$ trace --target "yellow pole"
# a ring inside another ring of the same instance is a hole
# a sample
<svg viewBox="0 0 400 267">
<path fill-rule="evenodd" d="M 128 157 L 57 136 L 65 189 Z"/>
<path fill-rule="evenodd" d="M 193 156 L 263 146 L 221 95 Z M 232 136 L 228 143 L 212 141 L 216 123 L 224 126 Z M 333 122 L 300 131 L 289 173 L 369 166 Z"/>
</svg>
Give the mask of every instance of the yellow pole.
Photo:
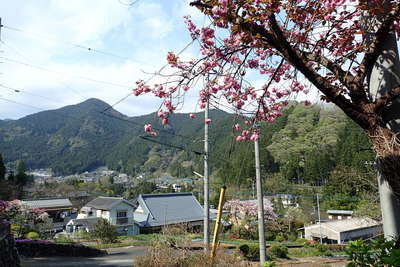
<svg viewBox="0 0 400 267">
<path fill-rule="evenodd" d="M 212 248 L 211 255 L 212 261 L 213 261 L 216 254 L 216 250 L 218 245 L 218 237 L 220 228 L 222 213 L 223 206 L 224 202 L 224 198 L 226 189 L 226 185 L 221 188 L 220 195 L 218 209 L 218 211 L 215 225 L 214 230 Z"/>
</svg>

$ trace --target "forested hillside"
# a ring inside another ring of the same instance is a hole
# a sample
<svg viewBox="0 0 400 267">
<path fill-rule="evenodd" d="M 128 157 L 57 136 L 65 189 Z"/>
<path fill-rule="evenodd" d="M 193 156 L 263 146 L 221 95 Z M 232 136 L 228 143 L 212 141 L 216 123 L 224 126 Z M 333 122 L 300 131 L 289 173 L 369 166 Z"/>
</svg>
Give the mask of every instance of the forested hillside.
<svg viewBox="0 0 400 267">
<path fill-rule="evenodd" d="M 155 114 L 130 118 L 112 109 L 108 104 L 96 99 L 90 99 L 80 104 L 34 114 L 15 121 L 0 121 L 0 151 L 8 163 L 23 160 L 29 168 L 52 168 L 57 174 L 68 174 L 81 172 L 105 165 L 112 169 L 131 174 L 146 173 L 157 175 L 168 173 L 175 177 L 193 176 L 193 169 L 201 172 L 202 164 L 204 114 L 198 113 L 196 119 L 190 119 L 188 114 L 176 114 L 170 117 L 170 125 L 162 126 Z M 307 183 L 317 185 L 325 183 L 334 169 L 339 165 L 359 169 L 365 168 L 365 161 L 372 161 L 373 157 L 368 140 L 360 130 L 339 111 L 331 108 L 322 108 L 316 105 L 307 107 L 298 103 L 293 103 L 283 111 L 284 115 L 272 124 L 265 123 L 261 124 L 262 136 L 260 144 L 261 161 L 263 173 L 277 175 L 292 183 Z M 254 146 L 252 142 L 234 142 L 236 133 L 232 130 L 232 125 L 237 122 L 243 124 L 243 120 L 231 114 L 213 109 L 210 113 L 212 120 L 210 128 L 210 165 L 214 175 L 224 183 L 237 185 L 248 184 L 254 177 Z M 152 123 L 160 136 L 142 138 L 145 134 L 142 127 L 147 123 Z M 100 112 L 107 108 L 106 116 Z"/>
</svg>

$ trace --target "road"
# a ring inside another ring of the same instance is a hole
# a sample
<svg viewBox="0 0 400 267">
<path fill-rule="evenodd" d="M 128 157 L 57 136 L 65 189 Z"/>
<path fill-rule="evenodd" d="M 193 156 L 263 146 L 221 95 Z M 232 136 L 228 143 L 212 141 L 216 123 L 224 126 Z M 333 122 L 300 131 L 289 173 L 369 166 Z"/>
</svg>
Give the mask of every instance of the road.
<svg viewBox="0 0 400 267">
<path fill-rule="evenodd" d="M 84 258 L 86 257 L 54 257 L 32 258 L 26 258 L 22 259 L 22 266 L 25 267 L 88 267 L 99 267 L 97 266 L 106 267 L 133 267 L 133 257 L 138 256 L 145 255 L 147 247 L 132 247 L 127 247 L 107 249 L 108 255 L 100 257 Z"/>
</svg>

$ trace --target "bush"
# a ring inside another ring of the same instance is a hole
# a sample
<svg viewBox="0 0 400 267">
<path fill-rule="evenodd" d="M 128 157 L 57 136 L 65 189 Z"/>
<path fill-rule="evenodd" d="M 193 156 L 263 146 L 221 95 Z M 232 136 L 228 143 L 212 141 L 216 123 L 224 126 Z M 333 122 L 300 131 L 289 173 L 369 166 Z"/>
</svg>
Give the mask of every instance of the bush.
<svg viewBox="0 0 400 267">
<path fill-rule="evenodd" d="M 284 237 L 282 235 L 278 235 L 275 237 L 275 241 L 279 242 L 283 242 L 284 241 Z"/>
<path fill-rule="evenodd" d="M 15 244 L 19 254 L 26 257 L 53 257 L 57 256 L 80 257 L 89 257 L 102 256 L 108 253 L 105 251 L 80 245 L 72 244 L 59 244 L 48 242 L 42 241 L 24 240 L 20 240 Z"/>
<path fill-rule="evenodd" d="M 217 252 L 214 262 L 211 261 L 208 252 L 199 252 L 193 253 L 183 245 L 191 240 L 178 239 L 178 248 L 172 247 L 167 239 L 161 237 L 156 241 L 149 248 L 144 256 L 135 257 L 135 267 L 148 267 L 171 266 L 182 266 L 199 267 L 228 266 L 249 267 L 252 265 L 248 262 L 239 260 L 235 255 L 222 253 Z"/>
<path fill-rule="evenodd" d="M 97 224 L 95 228 L 91 233 L 91 235 L 94 239 L 98 239 L 99 240 L 103 243 L 114 243 L 118 241 L 117 237 L 118 233 L 115 226 L 110 224 L 108 220 L 101 218 Z"/>
<path fill-rule="evenodd" d="M 327 250 L 327 245 L 323 244 L 316 244 L 315 247 L 316 248 L 318 252 L 323 253 L 325 253 Z"/>
<path fill-rule="evenodd" d="M 242 255 L 244 257 L 248 260 L 259 260 L 260 256 L 260 252 L 259 245 L 257 244 L 242 244 L 244 245 L 240 245 L 239 248 L 238 248 Z"/>
<path fill-rule="evenodd" d="M 38 233 L 36 232 L 28 232 L 30 233 L 26 234 L 26 237 L 27 239 L 36 240 L 40 239 L 40 237 Z"/>
<path fill-rule="evenodd" d="M 74 243 L 74 242 L 71 238 L 66 235 L 62 234 L 60 234 L 55 238 L 55 242 L 57 243 L 61 243 L 61 244 L 65 243 L 69 244 L 67 243 Z"/>
<path fill-rule="evenodd" d="M 288 258 L 288 248 L 286 246 L 282 246 L 274 245 L 268 249 L 271 255 L 278 258 Z"/>
</svg>

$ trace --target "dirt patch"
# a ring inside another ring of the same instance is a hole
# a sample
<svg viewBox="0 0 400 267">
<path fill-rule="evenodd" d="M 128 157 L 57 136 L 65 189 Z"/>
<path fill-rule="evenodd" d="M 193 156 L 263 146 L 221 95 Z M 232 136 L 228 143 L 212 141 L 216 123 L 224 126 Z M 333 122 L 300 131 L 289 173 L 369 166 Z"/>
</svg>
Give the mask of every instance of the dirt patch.
<svg viewBox="0 0 400 267">
<path fill-rule="evenodd" d="M 322 266 L 331 267 L 344 267 L 346 266 L 348 262 L 347 260 L 342 258 L 338 259 L 329 258 L 323 257 L 306 257 L 304 258 L 293 258 L 289 260 L 277 260 L 278 265 L 276 266 L 283 267 L 287 267 L 291 266 L 296 267 L 318 267 Z"/>
</svg>

